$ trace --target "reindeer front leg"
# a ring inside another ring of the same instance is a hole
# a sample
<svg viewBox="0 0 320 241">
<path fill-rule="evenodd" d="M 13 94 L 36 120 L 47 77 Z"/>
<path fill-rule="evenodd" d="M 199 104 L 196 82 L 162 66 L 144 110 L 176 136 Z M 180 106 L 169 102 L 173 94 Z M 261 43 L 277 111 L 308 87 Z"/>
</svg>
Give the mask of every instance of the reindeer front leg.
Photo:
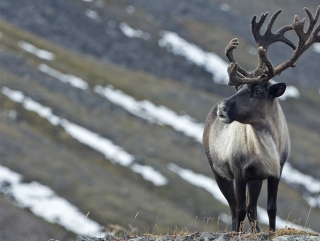
<svg viewBox="0 0 320 241">
<path fill-rule="evenodd" d="M 245 218 L 247 212 L 246 209 L 246 182 L 241 176 L 239 177 L 235 177 L 235 190 L 237 202 L 237 215 L 236 232 L 242 232 L 243 226 L 243 222 Z"/>
<path fill-rule="evenodd" d="M 256 180 L 254 181 L 249 181 L 247 185 L 248 190 L 247 205 L 247 215 L 250 222 L 252 231 L 253 233 L 258 232 L 260 232 L 260 229 L 258 225 L 257 216 L 257 207 L 258 197 L 259 197 L 263 182 L 262 180 Z"/>
<path fill-rule="evenodd" d="M 213 172 L 215 176 L 216 181 L 222 193 L 226 199 L 229 205 L 232 219 L 232 231 L 236 231 L 237 215 L 236 209 L 237 203 L 235 195 L 234 187 L 233 182 L 232 180 L 228 180 L 222 177 L 212 168 Z"/>
<path fill-rule="evenodd" d="M 280 179 L 275 177 L 271 177 L 269 178 L 268 179 L 268 199 L 267 210 L 269 218 L 269 229 L 273 231 L 275 231 L 276 227 L 276 219 L 277 207 L 277 203 L 276 205 L 277 199 L 278 187 Z"/>
</svg>

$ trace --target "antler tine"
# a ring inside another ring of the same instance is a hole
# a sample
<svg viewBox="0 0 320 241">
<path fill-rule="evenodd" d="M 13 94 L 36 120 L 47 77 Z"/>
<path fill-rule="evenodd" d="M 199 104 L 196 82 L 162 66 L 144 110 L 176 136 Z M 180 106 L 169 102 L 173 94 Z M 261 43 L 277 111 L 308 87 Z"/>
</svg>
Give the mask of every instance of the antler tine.
<svg viewBox="0 0 320 241">
<path fill-rule="evenodd" d="M 313 16 L 311 12 L 308 8 L 304 8 L 304 9 L 306 12 L 309 18 L 309 24 L 306 34 L 310 36 L 310 35 L 317 20 L 319 16 L 319 14 L 318 16 L 319 12 L 318 10 L 315 16 L 315 18 L 313 18 Z"/>
<path fill-rule="evenodd" d="M 297 48 L 296 47 L 290 40 L 284 37 L 284 34 L 288 31 L 292 30 L 292 26 L 288 25 L 281 28 L 274 34 L 271 33 L 271 30 L 273 25 L 278 15 L 283 11 L 280 9 L 274 13 L 271 17 L 267 25 L 264 36 L 265 35 L 269 35 L 273 36 L 273 41 L 269 43 L 268 47 L 272 43 L 280 41 L 288 45 L 293 49 Z M 266 47 L 267 49 L 267 46 Z"/>
<path fill-rule="evenodd" d="M 272 15 L 268 22 L 267 26 L 263 35 L 260 34 L 260 30 L 268 14 L 268 13 L 263 14 L 260 19 L 258 23 L 256 23 L 255 18 L 256 20 L 256 16 L 254 16 L 251 22 L 251 30 L 253 34 L 256 41 L 257 47 L 261 46 L 266 49 L 267 49 L 270 44 L 277 42 L 283 42 L 288 45 L 292 48 L 295 49 L 296 47 L 290 40 L 285 37 L 284 36 L 284 35 L 287 31 L 292 30 L 292 26 L 288 25 L 281 28 L 274 34 L 271 31 L 273 25 L 275 21 L 278 16 L 282 11 L 283 10 L 279 9 Z"/>
<path fill-rule="evenodd" d="M 275 42 L 280 41 L 278 42 L 282 42 L 286 44 L 292 48 L 294 51 L 296 48 L 296 47 L 294 43 L 285 37 L 284 38 L 284 34 L 288 31 L 292 30 L 292 26 L 286 25 L 288 26 L 285 26 L 279 29 L 276 34 L 274 34 L 276 41 L 273 42 Z"/>
<path fill-rule="evenodd" d="M 271 29 L 275 21 L 278 16 L 282 11 L 282 9 L 277 10 L 274 14 L 273 14 L 269 20 L 265 30 L 265 35 L 266 33 L 271 34 Z"/>
<path fill-rule="evenodd" d="M 308 36 L 312 35 L 311 36 L 310 40 L 312 41 L 311 44 L 315 42 L 320 42 L 320 36 L 319 38 L 318 34 L 320 30 L 320 25 L 318 26 L 312 34 L 313 29 L 315 25 L 318 20 L 320 13 L 320 5 L 319 5 L 316 12 L 314 18 L 311 12 L 308 8 L 304 8 L 309 18 L 309 25 L 306 34 Z"/>
<path fill-rule="evenodd" d="M 245 77 L 238 72 L 239 68 L 238 63 L 234 62 L 231 62 L 227 69 L 229 76 L 229 80 L 228 85 L 231 86 L 237 86 L 241 84 L 251 84 L 256 83 L 261 81 L 261 77 Z"/>
<path fill-rule="evenodd" d="M 265 14 L 262 14 L 258 22 L 256 22 L 256 16 L 253 17 L 251 21 L 251 30 L 256 41 L 257 41 L 257 38 L 258 40 L 260 36 L 261 38 L 260 30 L 265 20 L 268 15 L 268 13 L 263 13 Z"/>
<path fill-rule="evenodd" d="M 313 36 L 314 35 L 313 37 L 314 41 L 315 42 L 319 42 L 320 44 L 320 36 L 318 34 L 320 31 L 320 25 L 319 25 L 314 32 Z"/>
<path fill-rule="evenodd" d="M 225 49 L 225 53 L 227 57 L 230 62 L 235 62 L 233 56 L 233 49 L 237 48 L 237 46 L 239 43 L 237 38 L 235 38 L 231 40 L 228 44 Z"/>
<path fill-rule="evenodd" d="M 299 21 L 299 19 L 297 15 L 295 15 L 294 18 L 294 23 L 292 25 L 293 28 L 297 34 L 299 39 L 299 46 L 302 46 L 306 41 L 308 37 L 304 32 L 304 26 L 306 19 L 307 18 L 303 18 L 302 21 Z"/>
<path fill-rule="evenodd" d="M 313 16 L 311 12 L 308 8 L 304 8 L 308 16 L 309 20 L 309 24 L 306 32 L 304 32 L 304 24 L 306 20 L 305 18 L 301 21 L 299 21 L 297 14 L 294 18 L 294 23 L 292 24 L 292 28 L 294 29 L 297 34 L 299 38 L 299 45 L 307 45 L 307 47 L 311 46 L 314 42 L 318 42 L 319 41 L 318 34 L 320 30 L 320 24 L 314 31 L 314 28 L 316 24 L 320 14 L 320 5 L 319 5 L 315 14 L 315 16 Z"/>
<path fill-rule="evenodd" d="M 275 72 L 272 62 L 268 59 L 267 55 L 267 52 L 263 47 L 259 47 L 258 49 L 258 53 L 262 61 L 263 62 L 264 62 L 270 74 L 270 76 L 275 76 Z M 266 74 L 262 74 L 261 78 L 262 77 L 267 77 L 267 75 Z"/>
<path fill-rule="evenodd" d="M 226 47 L 225 49 L 225 53 L 227 57 L 230 62 L 231 63 L 235 63 L 235 61 L 233 55 L 233 50 L 236 49 L 239 42 L 237 38 L 233 38 Z M 238 71 L 244 76 L 248 76 L 249 74 L 245 69 L 239 66 L 237 67 Z"/>
<path fill-rule="evenodd" d="M 300 22 L 298 16 L 294 16 L 294 21 L 292 25 L 291 25 L 293 30 L 295 31 L 299 39 L 298 47 L 296 48 L 291 57 L 285 62 L 281 64 L 275 68 L 275 74 L 278 75 L 286 69 L 290 67 L 295 67 L 295 64 L 298 59 L 312 44 L 316 42 L 320 42 L 320 37 L 318 34 L 320 30 L 320 26 L 319 24 L 315 30 L 314 28 L 319 18 L 320 12 L 320 5 L 319 5 L 316 12 L 314 16 L 313 16 L 311 12 L 308 8 L 304 8 L 308 16 L 309 20 L 309 25 L 305 33 L 304 30 L 304 25 L 306 20 L 304 17 Z"/>
</svg>

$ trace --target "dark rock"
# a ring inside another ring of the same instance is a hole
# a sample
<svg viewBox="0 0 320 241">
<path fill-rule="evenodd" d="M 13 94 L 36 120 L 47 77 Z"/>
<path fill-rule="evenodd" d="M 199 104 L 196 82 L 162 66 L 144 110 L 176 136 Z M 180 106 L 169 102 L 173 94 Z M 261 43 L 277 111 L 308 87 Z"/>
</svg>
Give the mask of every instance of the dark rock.
<svg viewBox="0 0 320 241">
<path fill-rule="evenodd" d="M 116 238 L 112 235 L 107 233 L 104 237 L 104 239 L 102 240 L 106 241 L 110 241 L 115 239 Z"/>
<path fill-rule="evenodd" d="M 77 237 L 76 241 L 105 241 L 105 239 L 103 238 L 99 238 L 84 236 L 77 236 Z"/>
<path fill-rule="evenodd" d="M 318 236 L 314 236 L 298 235 L 284 235 L 286 236 L 281 236 L 271 240 L 276 241 L 319 241 L 320 239 L 320 237 Z"/>
<path fill-rule="evenodd" d="M 175 239 L 171 236 L 167 235 L 168 236 L 163 236 L 156 239 L 156 241 L 172 241 Z"/>
<path fill-rule="evenodd" d="M 213 233 L 203 232 L 200 236 L 201 239 L 199 240 L 203 241 L 201 240 L 205 241 L 209 241 L 214 240 L 220 236 L 222 234 L 217 233 Z"/>
<path fill-rule="evenodd" d="M 142 236 L 135 238 L 128 239 L 120 238 L 116 238 L 113 236 L 108 234 L 103 238 L 92 238 L 85 236 L 78 236 L 76 241 L 104 241 L 119 240 L 142 241 L 241 241 L 260 241 L 264 240 L 281 241 L 320 241 L 320 236 L 294 235 L 286 235 L 274 238 L 271 239 L 269 233 L 258 233 L 260 234 L 244 233 L 240 234 L 233 232 L 218 232 L 214 233 L 204 232 L 202 233 L 192 234 L 176 236 L 171 236 L 169 235 L 157 237 L 146 237 Z M 48 241 L 55 241 L 57 240 L 51 239 Z"/>
</svg>

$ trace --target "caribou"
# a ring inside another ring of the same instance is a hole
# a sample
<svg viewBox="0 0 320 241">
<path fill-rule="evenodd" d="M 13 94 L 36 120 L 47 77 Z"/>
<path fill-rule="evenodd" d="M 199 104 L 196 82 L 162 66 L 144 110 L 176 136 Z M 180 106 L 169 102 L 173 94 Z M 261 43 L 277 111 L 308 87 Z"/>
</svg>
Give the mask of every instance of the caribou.
<svg viewBox="0 0 320 241">
<path fill-rule="evenodd" d="M 267 17 L 268 13 L 262 14 L 259 20 L 254 16 L 251 22 L 251 30 L 256 43 L 258 56 L 258 65 L 256 69 L 250 72 L 241 67 L 234 59 L 233 51 L 240 42 L 236 39 L 231 40 L 224 51 L 230 63 L 228 70 L 229 80 L 228 85 L 235 87 L 236 93 L 213 107 L 209 113 L 205 123 L 202 143 L 210 165 L 218 185 L 229 205 L 232 218 L 232 230 L 238 232 L 243 230 L 243 222 L 247 214 L 253 232 L 260 232 L 257 217 L 257 203 L 263 181 L 267 179 L 267 211 L 269 219 L 269 229 L 273 232 L 276 228 L 277 196 L 279 183 L 283 167 L 289 155 L 290 149 L 290 142 L 287 124 L 282 110 L 277 98 L 285 93 L 286 83 L 270 83 L 271 78 L 278 76 L 285 70 L 296 65 L 296 61 L 313 43 L 320 42 L 319 30 L 320 26 L 315 27 L 320 13 L 320 4 L 314 16 L 308 8 L 304 8 L 309 20 L 309 26 L 304 31 L 305 17 L 301 22 L 298 17 L 294 15 L 294 21 L 291 25 L 283 26 L 275 34 L 271 30 L 277 16 L 281 13 L 281 9 L 275 12 L 268 21 L 264 33 L 259 32 Z M 281 42 L 293 48 L 293 54 L 284 62 L 274 67 L 267 55 L 268 46 L 277 42 Z M 297 35 L 299 43 L 295 44 L 285 36 L 285 33 L 292 30 Z"/>
</svg>

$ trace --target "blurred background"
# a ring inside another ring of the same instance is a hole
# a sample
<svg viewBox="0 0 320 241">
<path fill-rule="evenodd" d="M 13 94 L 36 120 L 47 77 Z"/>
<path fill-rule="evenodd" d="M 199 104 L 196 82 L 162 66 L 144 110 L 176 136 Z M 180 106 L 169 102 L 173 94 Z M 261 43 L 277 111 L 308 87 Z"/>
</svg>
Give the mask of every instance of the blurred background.
<svg viewBox="0 0 320 241">
<path fill-rule="evenodd" d="M 293 22 L 293 16 L 306 17 L 303 7 L 308 7 L 314 15 L 319 0 L 300 1 L 292 0 L 289 5 L 286 1 L 221 0 L 163 1 L 135 0 L 0 0 L 0 75 L 1 83 L 0 160 L 1 240 L 46 240 L 52 238 L 60 240 L 74 240 L 77 234 L 86 234 L 101 237 L 100 225 L 110 232 L 124 229 L 137 234 L 148 233 L 169 234 L 185 231 L 216 231 L 230 228 L 229 208 L 218 190 L 201 145 L 202 128 L 207 114 L 213 105 L 234 93 L 234 89 L 226 85 L 227 60 L 224 55 L 225 46 L 235 36 L 241 42 L 234 56 L 242 67 L 251 70 L 256 67 L 257 58 L 254 40 L 250 30 L 251 16 L 283 9 L 275 23 L 273 30 Z M 291 155 L 283 176 L 278 197 L 278 227 L 291 226 L 308 227 L 320 233 L 320 196 L 315 197 L 320 188 L 320 67 L 320 46 L 318 42 L 300 57 L 296 68 L 290 69 L 273 80 L 289 84 L 286 95 L 280 100 L 288 122 L 292 144 Z M 285 61 L 293 52 L 288 46 L 280 43 L 270 46 L 268 54 L 275 65 Z M 266 190 L 264 186 L 259 199 L 259 217 L 262 227 L 266 231 Z M 294 33 L 288 33 L 287 37 L 297 41 Z"/>
</svg>

